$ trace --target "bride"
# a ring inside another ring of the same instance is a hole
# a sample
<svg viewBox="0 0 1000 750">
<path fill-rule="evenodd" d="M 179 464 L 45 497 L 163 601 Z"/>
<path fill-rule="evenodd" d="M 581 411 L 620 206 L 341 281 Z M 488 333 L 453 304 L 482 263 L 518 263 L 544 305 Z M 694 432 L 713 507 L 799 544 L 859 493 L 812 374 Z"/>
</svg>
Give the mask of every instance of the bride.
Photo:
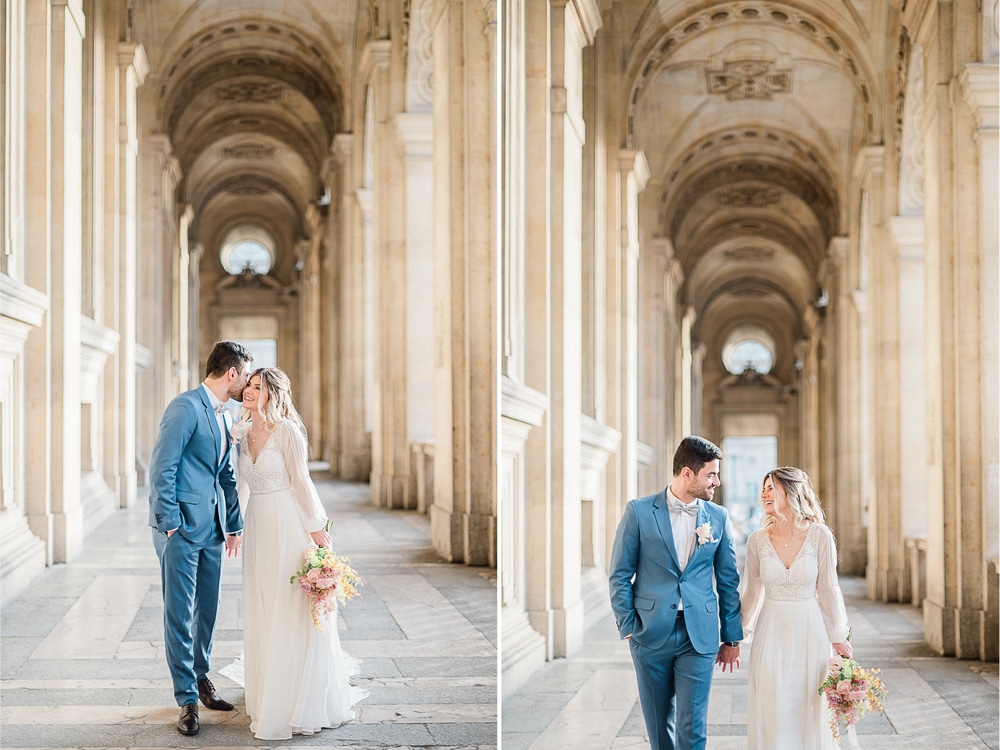
<svg viewBox="0 0 1000 750">
<path fill-rule="evenodd" d="M 741 609 L 744 632 L 752 641 L 748 682 L 748 749 L 753 750 L 836 750 L 829 723 L 830 713 L 817 689 L 825 677 L 832 651 L 846 657 L 851 656 L 845 607 L 836 572 L 836 544 L 806 473 L 798 468 L 784 467 L 771 471 L 763 481 L 761 499 L 766 516 L 763 528 L 753 532 L 747 542 L 745 571 L 741 581 Z"/>
<path fill-rule="evenodd" d="M 246 707 L 256 739 L 287 740 L 294 734 L 309 734 L 353 720 L 352 705 L 364 697 L 364 691 L 350 686 L 346 657 L 340 647 L 335 610 L 323 619 L 320 630 L 314 627 L 307 597 L 300 588 L 289 583 L 290 576 L 302 566 L 304 550 L 311 544 L 330 547 L 326 515 L 307 470 L 305 430 L 292 402 L 290 383 L 286 373 L 274 368 L 260 368 L 252 374 L 243 393 L 243 410 L 233 432 L 239 439 L 239 492 L 245 515 L 243 579 L 244 626 L 244 672 Z"/>
</svg>

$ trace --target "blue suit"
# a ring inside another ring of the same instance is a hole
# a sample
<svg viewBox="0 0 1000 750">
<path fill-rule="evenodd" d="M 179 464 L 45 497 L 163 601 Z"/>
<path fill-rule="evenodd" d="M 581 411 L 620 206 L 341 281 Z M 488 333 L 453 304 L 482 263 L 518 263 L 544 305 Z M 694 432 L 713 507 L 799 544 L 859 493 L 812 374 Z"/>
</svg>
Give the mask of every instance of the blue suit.
<svg viewBox="0 0 1000 750">
<path fill-rule="evenodd" d="M 153 540 L 160 562 L 163 594 L 166 655 L 173 682 L 175 698 L 179 706 L 198 703 L 197 681 L 205 678 L 210 668 L 210 656 L 220 595 L 224 534 L 241 533 L 243 525 L 237 494 L 235 474 L 229 458 L 231 443 L 228 433 L 223 439 L 207 390 L 201 386 L 173 398 L 163 414 L 150 466 L 151 486 L 149 523 L 153 528 Z M 168 538 L 167 532 L 174 529 L 175 533 Z"/>
<path fill-rule="evenodd" d="M 631 635 L 630 648 L 636 671 L 642 708 L 652 750 L 695 750 L 706 746 L 708 696 L 716 657 L 722 642 L 743 640 L 738 589 L 739 579 L 733 542 L 727 528 L 728 513 L 724 507 L 700 499 L 696 527 L 709 523 L 712 539 L 696 542 L 683 572 L 677 557 L 668 503 L 668 490 L 628 502 L 613 545 L 609 580 L 611 603 L 621 638 Z M 683 601 L 683 617 L 678 617 L 678 604 Z"/>
</svg>

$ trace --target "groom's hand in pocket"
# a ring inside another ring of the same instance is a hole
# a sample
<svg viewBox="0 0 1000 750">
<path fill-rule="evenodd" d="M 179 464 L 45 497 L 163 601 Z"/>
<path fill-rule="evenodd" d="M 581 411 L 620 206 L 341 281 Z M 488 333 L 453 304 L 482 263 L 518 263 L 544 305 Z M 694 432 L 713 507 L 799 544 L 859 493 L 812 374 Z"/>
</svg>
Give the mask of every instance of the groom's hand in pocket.
<svg viewBox="0 0 1000 750">
<path fill-rule="evenodd" d="M 739 668 L 740 645 L 737 643 L 734 647 L 724 643 L 720 647 L 716 660 L 716 664 L 720 664 L 723 672 L 727 671 L 727 665 L 730 672 L 734 672 L 736 668 Z"/>
</svg>

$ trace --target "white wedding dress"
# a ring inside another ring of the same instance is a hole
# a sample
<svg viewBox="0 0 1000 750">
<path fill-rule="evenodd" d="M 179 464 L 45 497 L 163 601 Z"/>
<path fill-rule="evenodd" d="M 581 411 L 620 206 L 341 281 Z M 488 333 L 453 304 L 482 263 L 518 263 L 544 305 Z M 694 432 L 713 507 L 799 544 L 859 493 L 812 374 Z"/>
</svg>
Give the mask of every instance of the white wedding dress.
<svg viewBox="0 0 1000 750">
<path fill-rule="evenodd" d="M 266 740 L 290 739 L 293 734 L 309 734 L 353 720 L 352 705 L 366 696 L 364 691 L 349 684 L 349 660 L 341 651 L 335 609 L 322 622 L 322 631 L 314 626 L 306 593 L 288 580 L 302 566 L 306 547 L 311 543 L 310 532 L 322 529 L 327 517 L 307 471 L 305 440 L 292 422 L 280 422 L 253 461 L 244 436 L 239 451 L 239 486 L 245 521 L 243 550 L 244 668 L 246 708 L 256 738 Z"/>
<path fill-rule="evenodd" d="M 828 671 L 828 660 L 834 654 L 831 644 L 845 641 L 848 633 L 847 620 L 842 594 L 837 581 L 835 540 L 827 525 L 815 523 L 810 526 L 801 548 L 787 570 L 782 562 L 766 530 L 760 529 L 752 533 L 747 542 L 745 571 L 741 581 L 741 603 L 744 634 L 751 644 L 748 686 L 748 750 L 832 750 L 836 748 L 829 725 L 830 713 L 818 689 Z"/>
</svg>

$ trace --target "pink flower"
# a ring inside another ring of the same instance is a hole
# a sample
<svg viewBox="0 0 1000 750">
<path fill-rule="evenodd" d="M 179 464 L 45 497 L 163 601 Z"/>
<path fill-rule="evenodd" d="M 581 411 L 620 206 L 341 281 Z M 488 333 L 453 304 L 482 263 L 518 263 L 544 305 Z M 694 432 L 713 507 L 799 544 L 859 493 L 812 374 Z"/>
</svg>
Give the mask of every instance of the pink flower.
<svg viewBox="0 0 1000 750">
<path fill-rule="evenodd" d="M 828 666 L 831 671 L 835 672 L 839 672 L 842 666 L 842 660 L 840 656 L 836 656 L 828 659 Z"/>
<path fill-rule="evenodd" d="M 327 589 L 334 587 L 336 583 L 336 579 L 331 577 L 321 577 L 316 580 L 315 584 L 317 588 L 322 590 Z"/>
<path fill-rule="evenodd" d="M 842 680 L 837 683 L 836 688 L 837 691 L 840 695 L 845 696 L 851 692 L 851 684 L 849 680 Z"/>
<path fill-rule="evenodd" d="M 712 530 L 709 522 L 707 522 L 696 528 L 696 531 L 698 546 L 714 541 L 712 537 Z"/>
</svg>

